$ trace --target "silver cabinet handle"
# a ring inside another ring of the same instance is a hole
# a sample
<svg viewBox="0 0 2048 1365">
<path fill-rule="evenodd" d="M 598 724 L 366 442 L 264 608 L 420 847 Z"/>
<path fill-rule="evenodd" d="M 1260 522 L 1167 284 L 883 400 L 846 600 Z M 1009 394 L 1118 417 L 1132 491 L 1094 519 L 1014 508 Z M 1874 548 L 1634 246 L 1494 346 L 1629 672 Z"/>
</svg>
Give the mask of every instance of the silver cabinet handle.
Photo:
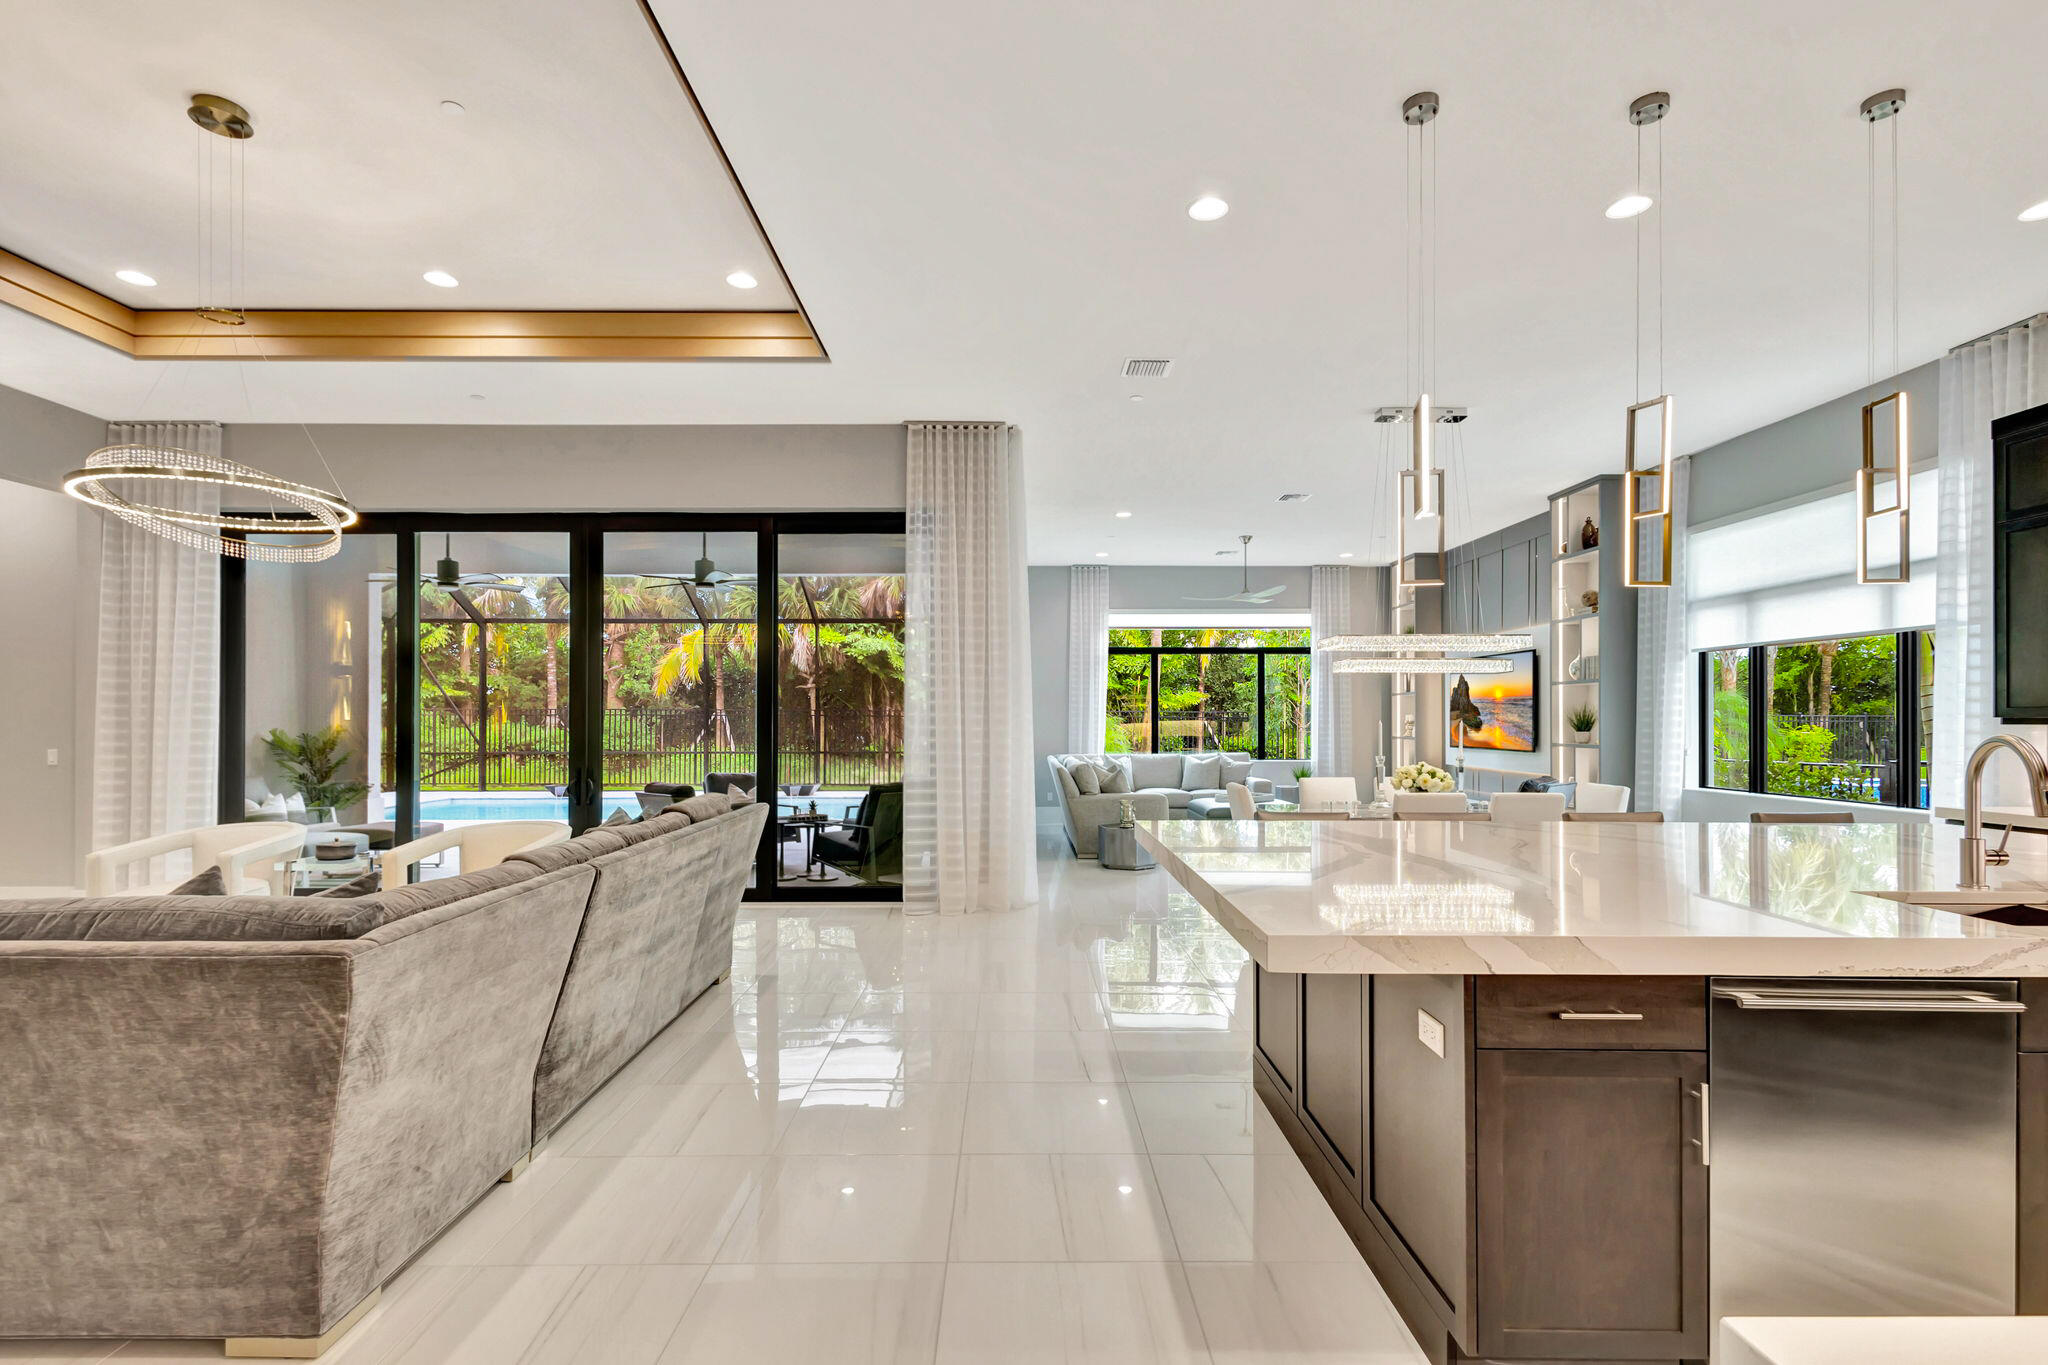
<svg viewBox="0 0 2048 1365">
<path fill-rule="evenodd" d="M 1699 1108 L 1699 1137 L 1690 1140 L 1699 1150 L 1701 1166 L 1706 1167 L 1711 1166 L 1711 1130 L 1710 1083 L 1703 1082 L 1689 1093 L 1697 1099 Z"/>
<path fill-rule="evenodd" d="M 1979 1012 L 2017 1014 L 2026 1012 L 2025 1004 L 1979 991 L 1907 991 L 1878 988 L 1846 988 L 1839 990 L 1807 988 L 1750 988 L 1716 987 L 1714 996 L 1732 1001 L 1741 1009 L 1882 1012 Z"/>
<path fill-rule="evenodd" d="M 1618 1011 L 1608 1011 L 1600 1012 L 1567 1010 L 1556 1013 L 1554 1017 L 1562 1021 L 1625 1022 L 1643 1021 L 1644 1017 L 1642 1013 Z"/>
</svg>

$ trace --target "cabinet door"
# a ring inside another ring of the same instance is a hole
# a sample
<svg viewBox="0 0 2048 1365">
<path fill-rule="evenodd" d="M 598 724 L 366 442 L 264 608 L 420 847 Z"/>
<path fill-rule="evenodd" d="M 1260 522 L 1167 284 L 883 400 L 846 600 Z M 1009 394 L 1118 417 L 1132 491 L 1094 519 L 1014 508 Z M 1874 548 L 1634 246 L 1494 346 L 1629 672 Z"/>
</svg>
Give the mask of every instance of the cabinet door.
<svg viewBox="0 0 2048 1365">
<path fill-rule="evenodd" d="M 1255 1040 L 1260 1054 L 1279 1080 L 1289 1100 L 1297 1103 L 1300 1083 L 1301 975 L 1294 973 L 1272 973 L 1261 967 L 1255 967 Z"/>
<path fill-rule="evenodd" d="M 2017 1312 L 2021 1314 L 2048 1314 L 2048 1053 L 2022 1053 L 2019 1058 L 2019 1199 Z"/>
<path fill-rule="evenodd" d="M 1476 1322 L 1478 1354 L 1521 1357 L 1670 1359 L 1706 1356 L 1709 1342 L 1707 1283 L 1707 1170 L 1702 1161 L 1699 1089 L 1707 1074 L 1704 1052 L 1481 1050 L 1476 1060 L 1478 1301 Z"/>
<path fill-rule="evenodd" d="M 1299 1109 L 1326 1148 L 1354 1194 L 1358 1194 L 1364 1161 L 1365 999 L 1368 977 L 1342 974 L 1304 974 L 1303 979 L 1303 1044 Z"/>
</svg>

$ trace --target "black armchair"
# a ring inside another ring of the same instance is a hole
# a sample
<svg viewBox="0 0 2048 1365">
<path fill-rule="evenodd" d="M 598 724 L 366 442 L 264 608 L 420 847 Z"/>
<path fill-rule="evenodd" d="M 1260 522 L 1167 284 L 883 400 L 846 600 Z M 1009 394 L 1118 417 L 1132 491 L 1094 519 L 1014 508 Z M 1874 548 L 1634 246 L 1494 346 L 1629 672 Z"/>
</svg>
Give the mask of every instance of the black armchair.
<svg viewBox="0 0 2048 1365">
<path fill-rule="evenodd" d="M 902 876 L 903 790 L 901 782 L 870 785 L 853 820 L 839 822 L 819 829 L 815 835 L 815 857 L 866 882 L 900 881 Z"/>
</svg>

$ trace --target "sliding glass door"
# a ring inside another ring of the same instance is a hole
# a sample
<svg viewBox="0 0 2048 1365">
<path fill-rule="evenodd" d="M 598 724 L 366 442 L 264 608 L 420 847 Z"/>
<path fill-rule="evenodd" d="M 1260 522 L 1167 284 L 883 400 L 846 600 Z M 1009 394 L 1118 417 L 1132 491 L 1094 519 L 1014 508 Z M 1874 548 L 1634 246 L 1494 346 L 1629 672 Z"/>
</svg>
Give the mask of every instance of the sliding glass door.
<svg viewBox="0 0 2048 1365">
<path fill-rule="evenodd" d="M 244 795 L 292 785 L 252 723 L 299 738 L 338 726 L 354 791 L 336 822 L 366 829 L 375 848 L 463 825 L 521 819 L 567 821 L 579 831 L 622 811 L 630 818 L 667 803 L 663 791 L 750 789 L 772 808 L 749 894 L 895 899 L 901 883 L 903 544 L 901 514 L 769 516 L 374 514 L 345 539 L 342 555 L 318 565 L 230 565 L 223 600 L 223 733 L 249 737 L 223 747 L 223 818 L 243 818 Z M 460 870 L 452 854 L 420 869 L 427 878 Z"/>
</svg>

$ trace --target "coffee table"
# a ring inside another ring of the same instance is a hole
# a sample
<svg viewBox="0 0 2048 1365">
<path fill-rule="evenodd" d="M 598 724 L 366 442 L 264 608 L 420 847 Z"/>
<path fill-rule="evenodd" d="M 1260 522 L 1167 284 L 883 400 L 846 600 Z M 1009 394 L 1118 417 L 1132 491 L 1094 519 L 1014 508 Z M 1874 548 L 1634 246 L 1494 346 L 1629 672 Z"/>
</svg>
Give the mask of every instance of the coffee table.
<svg viewBox="0 0 2048 1365">
<path fill-rule="evenodd" d="M 805 845 L 805 868 L 798 873 L 778 872 L 778 881 L 794 881 L 827 882 L 834 880 L 815 854 L 815 835 L 820 828 L 840 821 L 842 817 L 827 815 L 823 813 L 778 812 L 778 821 L 784 828 L 794 828 L 802 833 Z"/>
<path fill-rule="evenodd" d="M 290 861 L 288 865 L 291 893 L 295 895 L 308 895 L 342 886 L 370 871 L 376 864 L 369 855 L 346 860 L 326 861 L 311 857 L 301 857 Z"/>
</svg>

